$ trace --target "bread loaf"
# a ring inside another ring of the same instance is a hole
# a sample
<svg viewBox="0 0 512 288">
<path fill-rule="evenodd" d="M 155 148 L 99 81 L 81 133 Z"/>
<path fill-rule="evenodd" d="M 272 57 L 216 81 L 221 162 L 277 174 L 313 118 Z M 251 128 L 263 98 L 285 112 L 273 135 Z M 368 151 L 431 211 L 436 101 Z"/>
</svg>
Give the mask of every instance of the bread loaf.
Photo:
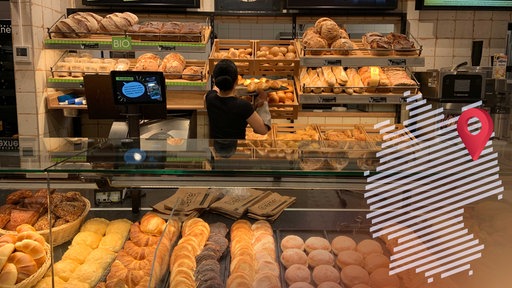
<svg viewBox="0 0 512 288">
<path fill-rule="evenodd" d="M 332 92 L 332 90 L 328 83 L 327 79 L 326 79 L 322 70 L 322 68 L 317 68 L 316 71 L 318 75 L 319 79 L 318 85 L 315 86 L 323 87 L 322 88 L 322 92 L 328 92 L 326 93 Z"/>
<path fill-rule="evenodd" d="M 333 48 L 332 53 L 336 55 L 348 55 L 350 52 L 350 50 L 354 49 L 354 44 L 351 40 L 343 38 L 340 38 L 332 43 L 330 47 Z"/>
<path fill-rule="evenodd" d="M 313 93 L 318 93 L 316 94 L 322 93 L 322 84 L 320 80 L 319 76 L 316 70 L 316 69 L 309 68 L 308 71 L 308 73 L 310 81 L 311 88 Z"/>
<path fill-rule="evenodd" d="M 138 23 L 138 17 L 130 12 L 126 12 L 122 13 L 114 13 L 110 14 L 103 18 L 99 25 L 100 30 L 104 32 L 110 32 L 108 33 L 117 32 L 122 32 L 127 31 L 134 25 Z"/>
<path fill-rule="evenodd" d="M 321 68 L 324 77 L 329 86 L 332 87 L 337 83 L 337 80 L 330 66 L 324 66 Z"/>
<path fill-rule="evenodd" d="M 364 91 L 364 86 L 358 73 L 355 68 L 348 68 L 346 72 L 349 79 L 346 85 L 345 92 L 350 95 L 354 93 L 363 93 Z"/>
<path fill-rule="evenodd" d="M 339 39 L 340 39 L 341 35 L 339 31 L 340 31 L 340 27 L 333 21 L 332 20 L 330 21 L 325 21 L 319 24 L 317 29 L 320 35 L 323 38 L 327 41 L 328 45 L 332 44 L 334 42 Z M 315 27 L 316 29 L 316 24 Z"/>
<path fill-rule="evenodd" d="M 190 81 L 198 81 L 202 80 L 203 74 L 203 68 L 195 66 L 190 66 L 186 68 L 185 68 L 182 73 L 182 79 Z"/>
<path fill-rule="evenodd" d="M 340 85 L 342 86 L 346 85 L 348 81 L 348 77 L 343 67 L 341 66 L 332 66 L 331 69 L 336 78 L 336 82 Z"/>
</svg>

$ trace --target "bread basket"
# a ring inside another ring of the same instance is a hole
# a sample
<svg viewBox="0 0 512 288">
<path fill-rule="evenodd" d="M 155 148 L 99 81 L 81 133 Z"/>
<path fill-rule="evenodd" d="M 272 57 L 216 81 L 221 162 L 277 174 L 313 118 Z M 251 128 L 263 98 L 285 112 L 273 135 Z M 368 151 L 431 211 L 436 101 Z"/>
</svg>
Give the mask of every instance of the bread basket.
<svg viewBox="0 0 512 288">
<path fill-rule="evenodd" d="M 48 270 L 51 264 L 51 251 L 49 243 L 45 243 L 44 248 L 45 248 L 46 256 L 46 260 L 42 266 L 38 269 L 36 273 L 32 274 L 31 276 L 19 283 L 13 286 L 15 288 L 27 288 L 34 287 L 44 276 Z"/>
<path fill-rule="evenodd" d="M 91 207 L 90 201 L 84 197 L 80 197 L 86 206 L 83 212 L 75 221 L 61 225 L 52 229 L 53 246 L 57 246 L 70 240 L 77 234 L 83 221 L 87 215 Z M 44 237 L 47 242 L 50 243 L 49 234 L 50 233 L 48 229 L 42 230 L 36 232 Z M 0 229 L 0 235 L 11 234 L 16 234 L 16 231 L 12 231 L 8 230 Z"/>
</svg>

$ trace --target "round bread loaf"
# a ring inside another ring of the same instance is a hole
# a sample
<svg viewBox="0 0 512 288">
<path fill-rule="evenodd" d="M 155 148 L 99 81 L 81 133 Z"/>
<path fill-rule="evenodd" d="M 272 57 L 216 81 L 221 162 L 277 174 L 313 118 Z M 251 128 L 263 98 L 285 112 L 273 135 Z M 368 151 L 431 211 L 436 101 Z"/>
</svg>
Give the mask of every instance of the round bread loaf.
<svg viewBox="0 0 512 288">
<path fill-rule="evenodd" d="M 301 250 L 296 248 L 292 248 L 286 250 L 282 252 L 280 259 L 284 266 L 288 268 L 289 267 L 295 264 L 306 266 L 308 265 L 308 256 Z"/>
<path fill-rule="evenodd" d="M 331 246 L 328 240 L 324 238 L 315 236 L 308 238 L 305 242 L 305 249 L 307 253 L 309 253 L 314 250 L 322 250 L 331 251 Z"/>
<path fill-rule="evenodd" d="M 304 282 L 308 283 L 311 281 L 311 277 L 309 269 L 306 266 L 298 264 L 295 264 L 291 266 L 285 271 L 285 278 L 286 282 L 290 285 L 296 282 Z"/>
<path fill-rule="evenodd" d="M 323 17 L 321 18 L 320 18 L 315 22 L 314 27 L 316 30 L 320 31 L 322 25 L 326 22 L 334 22 L 331 18 Z"/>
<path fill-rule="evenodd" d="M 332 43 L 341 37 L 340 31 L 340 27 L 333 21 L 326 21 L 322 23 L 321 22 L 319 30 L 318 28 L 317 30 L 321 33 L 319 34 L 330 44 Z"/>
<path fill-rule="evenodd" d="M 312 277 L 315 283 L 318 285 L 325 282 L 330 282 L 339 283 L 340 281 L 340 273 L 333 266 L 329 265 L 321 265 L 316 267 L 315 267 L 312 273 Z"/>
<path fill-rule="evenodd" d="M 298 236 L 296 235 L 288 235 L 284 238 L 283 238 L 280 245 L 282 250 L 284 251 L 288 249 L 296 248 L 297 249 L 304 250 L 304 240 Z"/>
<path fill-rule="evenodd" d="M 184 69 L 182 73 L 182 79 L 190 81 L 198 81 L 202 80 L 202 78 L 203 68 L 195 66 L 189 66 Z"/>
<path fill-rule="evenodd" d="M 335 49 L 331 52 L 334 54 L 339 55 L 347 55 L 349 54 L 351 49 L 354 49 L 354 45 L 353 42 L 348 39 L 340 38 L 332 43 L 331 46 L 331 48 Z M 336 49 L 345 49 L 343 50 L 334 50 Z"/>
<path fill-rule="evenodd" d="M 340 286 L 341 285 L 335 282 L 324 282 L 322 283 L 316 287 L 319 288 L 344 288 Z"/>
<path fill-rule="evenodd" d="M 355 250 L 357 244 L 351 237 L 342 235 L 335 237 L 331 242 L 331 246 L 333 251 L 336 256 L 339 252 L 347 250 Z"/>
<path fill-rule="evenodd" d="M 313 55 L 319 55 L 323 54 L 324 51 L 318 49 L 322 49 L 330 47 L 329 46 L 327 41 L 321 37 L 316 37 L 312 36 L 305 39 L 303 41 L 304 45 L 311 50 L 307 52 Z"/>
<path fill-rule="evenodd" d="M 336 262 L 339 267 L 343 269 L 345 267 L 351 265 L 355 265 L 362 266 L 364 262 L 364 257 L 358 252 L 351 250 L 346 250 L 339 252 L 337 256 Z"/>
<path fill-rule="evenodd" d="M 369 277 L 368 272 L 361 267 L 362 266 L 354 265 L 350 265 L 343 268 L 342 267 L 341 274 L 341 280 L 346 286 L 351 287 L 352 287 L 358 284 L 368 284 L 369 282 Z"/>
<path fill-rule="evenodd" d="M 328 265 L 333 266 L 335 262 L 335 259 L 331 252 L 324 250 L 314 250 L 309 253 L 307 257 L 308 257 L 307 261 L 309 265 L 310 266 L 314 268 L 315 267 L 322 265 Z"/>
<path fill-rule="evenodd" d="M 373 288 L 375 288 L 399 287 L 400 283 L 399 279 L 397 275 L 389 275 L 389 269 L 387 268 L 377 268 L 370 276 L 369 285 Z"/>
<path fill-rule="evenodd" d="M 356 251 L 362 254 L 364 257 L 370 254 L 375 253 L 383 253 L 383 249 L 380 243 L 372 239 L 365 239 L 358 243 L 357 248 L 356 246 Z"/>
</svg>

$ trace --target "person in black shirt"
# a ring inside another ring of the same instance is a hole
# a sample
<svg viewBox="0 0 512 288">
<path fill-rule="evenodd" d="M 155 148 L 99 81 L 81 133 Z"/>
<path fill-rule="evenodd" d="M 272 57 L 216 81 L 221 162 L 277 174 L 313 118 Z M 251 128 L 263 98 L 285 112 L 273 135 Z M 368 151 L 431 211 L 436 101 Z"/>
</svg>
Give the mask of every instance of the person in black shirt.
<svg viewBox="0 0 512 288">
<path fill-rule="evenodd" d="M 263 135 L 267 134 L 271 128 L 271 119 L 268 107 L 267 96 L 264 91 L 258 91 L 258 96 L 255 100 L 255 107 L 249 102 L 235 96 L 234 92 L 238 77 L 238 71 L 236 65 L 230 60 L 225 59 L 218 62 L 215 66 L 213 72 L 214 88 L 205 95 L 205 102 L 208 115 L 210 131 L 210 138 L 214 140 L 214 147 L 221 156 L 225 157 L 229 157 L 235 152 L 236 148 L 237 139 L 245 139 L 246 125 L 250 125 L 255 133 Z"/>
</svg>

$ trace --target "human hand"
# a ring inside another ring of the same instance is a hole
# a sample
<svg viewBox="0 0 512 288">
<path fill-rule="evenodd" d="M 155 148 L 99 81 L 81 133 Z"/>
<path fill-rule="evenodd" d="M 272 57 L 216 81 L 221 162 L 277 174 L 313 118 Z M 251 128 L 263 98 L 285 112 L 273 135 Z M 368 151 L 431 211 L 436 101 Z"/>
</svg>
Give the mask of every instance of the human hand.
<svg viewBox="0 0 512 288">
<path fill-rule="evenodd" d="M 262 106 L 264 102 L 267 102 L 268 100 L 268 95 L 264 90 L 260 89 L 257 90 L 258 95 L 255 99 L 255 107 L 257 108 Z"/>
</svg>

